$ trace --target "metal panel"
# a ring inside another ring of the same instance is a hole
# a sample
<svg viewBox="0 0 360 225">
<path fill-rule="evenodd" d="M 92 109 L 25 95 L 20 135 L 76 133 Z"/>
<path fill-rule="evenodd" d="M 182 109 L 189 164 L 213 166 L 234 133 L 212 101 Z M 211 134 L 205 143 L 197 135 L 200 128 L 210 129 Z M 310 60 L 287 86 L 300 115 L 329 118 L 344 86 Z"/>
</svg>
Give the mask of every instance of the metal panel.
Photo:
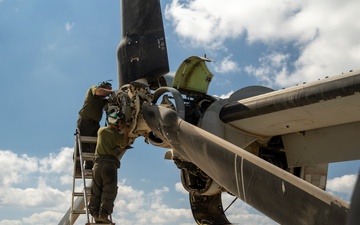
<svg viewBox="0 0 360 225">
<path fill-rule="evenodd" d="M 328 127 L 301 132 L 284 135 L 282 137 L 289 167 L 301 166 L 326 163 L 352 160 L 356 160 L 360 159 L 360 140 L 359 136 L 360 132 L 360 122 L 352 123 Z"/>
<path fill-rule="evenodd" d="M 173 83 L 173 87 L 177 89 L 181 92 L 185 92 L 185 93 L 189 92 L 193 93 L 194 92 L 203 94 L 207 94 L 208 87 L 214 75 L 209 71 L 207 67 L 205 62 L 211 60 L 195 56 L 193 56 L 188 58 L 181 64 L 176 73 Z"/>
</svg>

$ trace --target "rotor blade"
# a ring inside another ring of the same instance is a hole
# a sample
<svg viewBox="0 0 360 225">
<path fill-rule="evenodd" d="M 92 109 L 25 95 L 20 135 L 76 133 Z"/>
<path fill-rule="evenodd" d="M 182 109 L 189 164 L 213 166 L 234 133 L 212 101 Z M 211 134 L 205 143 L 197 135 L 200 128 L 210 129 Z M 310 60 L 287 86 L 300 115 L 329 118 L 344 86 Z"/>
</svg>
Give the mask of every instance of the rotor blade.
<svg viewBox="0 0 360 225">
<path fill-rule="evenodd" d="M 152 81 L 157 79 L 168 72 L 169 68 L 164 31 L 160 4 L 160 0 L 122 0 L 122 39 L 119 45 L 117 53 L 118 61 L 118 77 L 119 87 L 125 84 L 128 84 L 133 81 L 142 78 Z"/>
<path fill-rule="evenodd" d="M 326 225 L 334 225 L 345 224 L 346 216 L 349 206 L 349 204 L 305 181 L 230 143 L 187 122 L 179 118 L 175 111 L 162 107 L 145 103 L 143 107 L 144 118 L 151 129 L 156 133 L 165 137 L 175 152 L 188 159 L 228 191 L 275 221 L 281 224 L 296 224 L 303 225 L 307 224 Z"/>
</svg>

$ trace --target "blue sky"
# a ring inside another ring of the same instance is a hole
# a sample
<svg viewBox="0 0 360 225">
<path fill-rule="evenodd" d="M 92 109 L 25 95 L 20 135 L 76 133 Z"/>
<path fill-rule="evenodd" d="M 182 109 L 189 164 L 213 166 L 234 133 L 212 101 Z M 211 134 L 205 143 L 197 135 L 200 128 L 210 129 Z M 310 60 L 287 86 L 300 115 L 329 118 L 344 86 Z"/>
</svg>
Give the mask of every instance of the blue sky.
<svg viewBox="0 0 360 225">
<path fill-rule="evenodd" d="M 88 87 L 104 80 L 112 79 L 115 87 L 117 83 L 116 50 L 121 37 L 120 1 L 116 0 L 66 0 L 58 1 L 36 0 L 0 0 L 0 65 L 1 95 L 0 164 L 2 168 L 0 175 L 0 225 L 57 224 L 71 204 L 72 156 L 76 118 Z M 175 72 L 183 60 L 192 55 L 207 56 L 215 61 L 207 65 L 215 76 L 209 88 L 209 94 L 224 97 L 241 88 L 251 85 L 263 85 L 278 89 L 360 68 L 360 24 L 355 22 L 360 6 L 360 1 L 350 0 L 289 1 L 285 0 L 264 1 L 214 0 L 161 0 L 171 73 Z M 178 170 L 172 162 L 162 159 L 166 150 L 145 144 L 143 139 L 139 138 L 123 158 L 119 176 L 119 193 L 116 201 L 114 217 L 118 224 L 194 224 L 188 202 L 188 197 L 181 187 Z M 328 191 L 348 201 L 360 166 L 359 160 L 348 163 L 337 163 L 330 166 L 328 179 Z M 275 224 L 239 200 L 228 214 L 229 221 L 246 224 Z M 228 204 L 233 198 L 225 197 Z"/>
</svg>

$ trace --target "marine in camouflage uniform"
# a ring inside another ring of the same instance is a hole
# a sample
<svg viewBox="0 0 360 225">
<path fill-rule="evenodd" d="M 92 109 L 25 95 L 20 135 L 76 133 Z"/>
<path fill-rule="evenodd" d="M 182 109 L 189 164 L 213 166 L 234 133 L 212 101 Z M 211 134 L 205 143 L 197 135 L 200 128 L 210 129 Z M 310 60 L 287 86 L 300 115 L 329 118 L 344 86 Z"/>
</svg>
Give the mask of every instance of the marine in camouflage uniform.
<svg viewBox="0 0 360 225">
<path fill-rule="evenodd" d="M 97 132 L 100 127 L 99 123 L 101 120 L 103 112 L 103 109 L 107 102 L 105 97 L 109 95 L 113 92 L 112 89 L 112 85 L 108 82 L 103 82 L 97 86 L 91 86 L 88 90 L 85 98 L 84 103 L 79 113 L 79 117 L 77 121 L 77 126 L 79 129 L 81 136 L 88 136 L 95 137 L 97 136 Z M 95 151 L 96 144 L 86 143 L 82 143 L 82 151 L 85 152 L 94 153 Z M 87 162 L 85 167 L 88 169 L 92 169 L 93 163 L 91 162 Z M 81 170 L 80 169 L 80 162 L 77 162 L 77 171 Z"/>
<path fill-rule="evenodd" d="M 128 142 L 128 134 L 129 130 L 123 123 L 123 114 L 114 112 L 109 115 L 108 118 L 109 125 L 105 127 L 101 127 L 98 131 L 98 137 L 95 155 L 95 162 L 93 170 L 93 175 L 89 208 L 91 214 L 97 223 L 112 223 L 107 217 L 112 214 L 115 200 L 117 195 L 117 188 L 118 176 L 117 169 L 120 168 L 120 160 L 126 151 Z"/>
</svg>

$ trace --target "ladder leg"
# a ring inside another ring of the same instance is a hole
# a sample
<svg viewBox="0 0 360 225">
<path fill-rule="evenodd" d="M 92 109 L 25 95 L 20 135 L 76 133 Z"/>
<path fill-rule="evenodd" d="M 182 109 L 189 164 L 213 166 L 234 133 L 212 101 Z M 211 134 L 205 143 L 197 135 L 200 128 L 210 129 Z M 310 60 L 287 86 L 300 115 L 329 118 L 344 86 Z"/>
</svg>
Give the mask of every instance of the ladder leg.
<svg viewBox="0 0 360 225">
<path fill-rule="evenodd" d="M 85 206 L 85 210 L 87 218 L 87 222 L 89 223 L 89 213 L 87 193 L 87 189 L 85 177 L 86 174 L 85 173 L 84 161 L 82 151 L 81 141 L 78 141 L 78 145 L 80 161 L 80 165 L 82 178 L 83 186 L 83 190 L 84 196 L 83 194 Z M 80 133 L 76 134 L 78 135 L 77 139 L 80 140 Z"/>
<path fill-rule="evenodd" d="M 91 183 L 87 184 L 87 179 L 92 179 L 92 170 L 86 170 L 84 163 L 87 160 L 93 160 L 94 156 L 94 153 L 88 153 L 82 151 L 82 143 L 96 143 L 98 138 L 94 137 L 81 136 L 78 127 L 76 133 L 76 138 L 74 152 L 74 167 L 73 184 L 72 199 L 72 203 L 70 217 L 71 225 L 75 222 L 79 215 L 80 214 L 86 214 L 87 219 L 87 223 L 90 223 L 89 203 L 90 197 L 90 193 Z M 83 190 L 82 192 L 76 192 L 75 187 L 76 179 L 81 179 Z M 80 170 L 80 174 L 76 173 L 79 168 Z M 81 202 L 81 204 L 75 203 L 76 202 Z M 75 196 L 79 197 L 75 199 Z"/>
</svg>

